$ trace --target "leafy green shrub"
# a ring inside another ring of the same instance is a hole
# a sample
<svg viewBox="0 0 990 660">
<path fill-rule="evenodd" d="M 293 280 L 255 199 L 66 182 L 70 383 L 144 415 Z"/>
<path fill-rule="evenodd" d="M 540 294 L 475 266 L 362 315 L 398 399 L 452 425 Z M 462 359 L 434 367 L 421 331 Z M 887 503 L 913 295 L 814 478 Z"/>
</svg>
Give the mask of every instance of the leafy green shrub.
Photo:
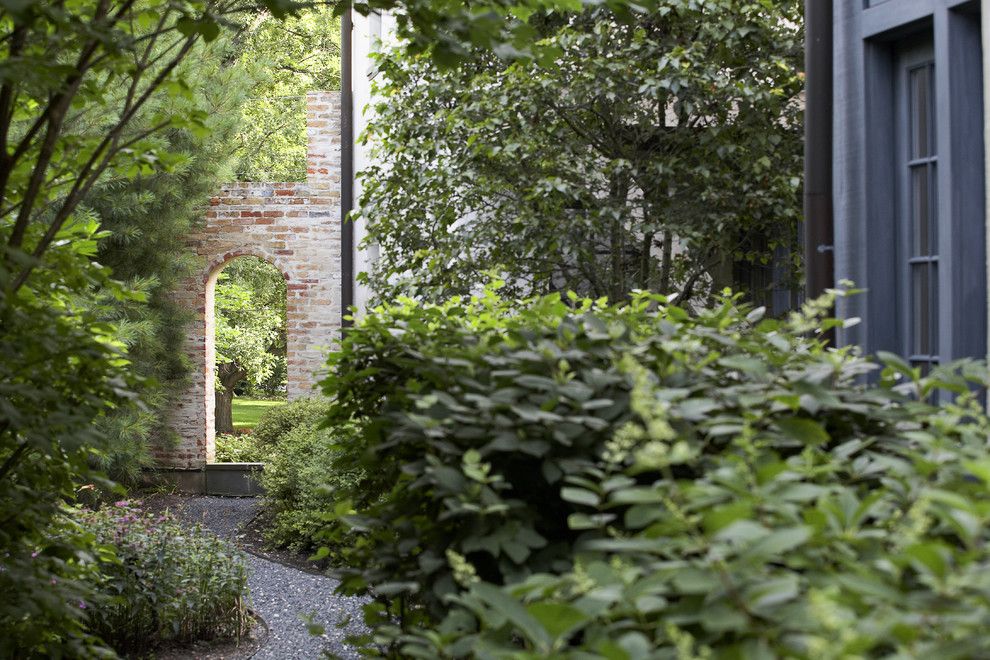
<svg viewBox="0 0 990 660">
<path fill-rule="evenodd" d="M 446 557 L 449 550 L 468 557 L 483 578 L 495 583 L 516 580 L 532 572 L 569 567 L 571 547 L 580 534 L 569 529 L 567 520 L 574 507 L 559 496 L 562 477 L 589 467 L 620 426 L 630 419 L 628 378 L 617 367 L 621 350 L 653 332 L 648 297 L 621 309 L 583 300 L 574 308 L 555 295 L 522 304 L 501 300 L 490 290 L 485 296 L 433 306 L 404 299 L 396 306 L 377 309 L 350 330 L 331 360 L 331 374 L 324 382 L 324 391 L 333 401 L 329 424 L 358 420 L 362 433 L 341 447 L 340 466 L 365 469 L 365 475 L 347 496 L 359 515 L 349 521 L 365 534 L 342 562 L 356 570 L 346 573 L 344 584 L 357 590 L 369 585 L 380 593 L 414 596 L 438 616 L 446 607 L 442 599 L 458 589 Z M 329 542 L 340 543 L 334 533 L 347 533 L 348 527 L 331 527 L 325 532 Z"/>
<path fill-rule="evenodd" d="M 92 562 L 93 549 L 88 539 L 67 520 L 66 503 L 75 501 L 80 492 L 111 485 L 93 466 L 111 447 L 98 422 L 116 406 L 125 405 L 135 383 L 115 338 L 116 330 L 79 302 L 88 290 L 103 289 L 127 299 L 130 294 L 110 279 L 109 271 L 88 258 L 101 235 L 97 221 L 82 217 L 63 228 L 43 267 L 34 270 L 24 286 L 15 292 L 9 287 L 19 271 L 10 269 L 21 257 L 0 264 L 0 442 L 0 657 L 86 657 L 95 653 L 99 643 L 85 629 L 85 612 L 76 606 L 89 590 L 81 576 Z M 5 241 L 10 224 L 0 220 L 0 233 Z"/>
<path fill-rule="evenodd" d="M 300 425 L 288 432 L 279 442 L 276 450 L 271 453 L 262 476 L 262 484 L 266 491 L 264 503 L 270 519 L 267 535 L 268 540 L 277 545 L 298 550 L 312 550 L 319 546 L 316 535 L 332 516 L 340 490 L 354 487 L 361 475 L 360 471 L 341 469 L 336 465 L 337 455 L 336 445 L 348 436 L 346 428 L 344 434 L 308 425 Z"/>
<path fill-rule="evenodd" d="M 260 447 L 269 447 L 277 445 L 293 430 L 302 426 L 314 428 L 320 424 L 326 412 L 327 402 L 319 397 L 298 399 L 281 406 L 274 407 L 266 411 L 251 432 Z"/>
<path fill-rule="evenodd" d="M 265 490 L 264 507 L 269 520 L 266 536 L 273 544 L 298 550 L 311 550 L 318 546 L 315 536 L 333 514 L 339 490 L 352 486 L 362 473 L 358 468 L 338 468 L 336 445 L 353 433 L 349 425 L 340 425 L 332 431 L 321 427 L 329 402 L 325 399 L 317 397 L 297 400 L 266 412 L 252 433 L 253 442 L 265 456 L 266 466 L 261 478 Z"/>
<path fill-rule="evenodd" d="M 117 559 L 102 563 L 96 587 L 105 599 L 90 610 L 90 629 L 119 653 L 147 650 L 161 644 L 237 637 L 246 632 L 248 621 L 246 610 L 247 571 L 242 555 L 226 543 L 195 529 L 187 530 L 168 516 L 142 513 L 125 500 L 97 511 L 79 510 L 79 520 L 102 546 L 113 551 Z"/>
<path fill-rule="evenodd" d="M 938 369 L 926 378 L 895 356 L 885 355 L 878 383 L 866 384 L 876 365 L 848 349 L 829 350 L 813 334 L 823 301 L 781 324 L 727 300 L 693 317 L 659 297 L 640 295 L 623 308 L 577 300 L 572 308 L 553 295 L 519 305 L 489 295 L 433 307 L 406 301 L 366 317 L 346 336 L 323 388 L 336 399 L 330 419 L 357 419 L 363 432 L 343 452 L 340 461 L 375 466 L 349 493 L 356 513 L 342 518 L 360 535 L 345 554 L 344 589 L 375 592 L 380 601 L 367 610 L 383 652 L 409 657 L 685 657 L 980 657 L 990 652 L 984 632 L 990 621 L 990 458 L 987 453 L 988 422 L 971 387 L 986 387 L 986 368 L 970 362 Z M 345 527 L 331 524 L 323 534 L 337 539 Z M 938 404 L 939 391 L 953 393 L 955 400 Z"/>
<path fill-rule="evenodd" d="M 270 448 L 262 447 L 252 433 L 242 433 L 240 434 L 220 434 L 216 436 L 215 444 L 216 452 L 215 458 L 217 462 L 223 463 L 252 462 L 265 462 L 268 458 L 268 452 Z"/>
<path fill-rule="evenodd" d="M 987 420 L 970 394 L 940 408 L 903 398 L 886 387 L 858 392 L 851 386 L 864 363 L 838 359 L 831 369 L 804 367 L 759 379 L 747 378 L 723 388 L 674 393 L 643 369 L 634 398 L 638 419 L 619 433 L 596 468 L 567 478 L 561 495 L 578 506 L 570 526 L 585 533 L 575 548 L 576 567 L 558 574 L 542 574 L 503 588 L 476 580 L 468 566 L 460 565 L 464 593 L 458 595 L 437 636 L 425 629 L 400 638 L 405 656 L 457 657 L 479 647 L 496 657 L 524 648 L 555 657 L 638 657 L 647 649 L 694 657 L 917 657 L 966 658 L 987 656 L 990 646 L 984 632 L 990 623 L 990 553 L 990 462 L 986 452 Z M 901 372 L 922 392 L 936 385 L 964 392 L 960 372 L 945 371 L 922 380 L 896 359 L 888 358 L 888 373 Z"/>
</svg>

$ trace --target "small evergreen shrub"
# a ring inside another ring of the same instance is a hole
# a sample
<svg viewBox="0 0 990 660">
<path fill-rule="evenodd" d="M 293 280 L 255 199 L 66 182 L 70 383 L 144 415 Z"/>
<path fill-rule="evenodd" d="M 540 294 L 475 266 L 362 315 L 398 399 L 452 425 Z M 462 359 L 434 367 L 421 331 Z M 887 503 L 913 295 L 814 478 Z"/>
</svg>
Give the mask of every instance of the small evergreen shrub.
<svg viewBox="0 0 990 660">
<path fill-rule="evenodd" d="M 262 447 L 252 433 L 241 433 L 239 434 L 220 434 L 216 436 L 215 445 L 215 461 L 221 463 L 258 462 L 265 462 L 268 458 L 270 448 Z"/>
<path fill-rule="evenodd" d="M 96 511 L 79 510 L 79 521 L 106 553 L 94 585 L 101 597 L 90 609 L 89 629 L 118 653 L 145 652 L 159 645 L 238 637 L 246 632 L 249 624 L 246 606 L 247 570 L 242 554 L 228 544 L 197 529 L 190 530 L 179 525 L 171 516 L 143 513 L 126 500 Z M 79 607 L 85 609 L 90 605 L 80 600 Z"/>
<path fill-rule="evenodd" d="M 814 331 L 838 324 L 817 318 L 833 301 L 821 300 L 781 323 L 728 299 L 693 316 L 660 297 L 641 294 L 622 307 L 550 296 L 520 303 L 488 294 L 435 306 L 402 301 L 359 320 L 333 356 L 323 391 L 334 399 L 328 420 L 357 424 L 356 437 L 338 445 L 338 465 L 367 466 L 321 534 L 331 542 L 354 534 L 340 554 L 344 590 L 378 596 L 366 611 L 377 653 L 394 657 L 725 658 L 802 657 L 984 657 L 990 650 L 985 631 L 990 622 L 990 426 L 976 394 L 987 387 L 986 366 L 968 362 L 939 368 L 926 377 L 896 356 L 882 354 L 879 365 L 849 348 L 830 350 Z"/>
<path fill-rule="evenodd" d="M 280 439 L 275 450 L 270 454 L 261 478 L 265 491 L 264 505 L 271 521 L 266 533 L 268 540 L 278 546 L 299 550 L 315 550 L 320 544 L 316 535 L 331 519 L 341 491 L 353 487 L 361 477 L 361 470 L 341 469 L 337 464 L 337 445 L 345 434 L 304 424 L 293 429 Z"/>
<path fill-rule="evenodd" d="M 266 466 L 261 478 L 265 491 L 264 506 L 269 522 L 266 532 L 268 541 L 278 546 L 299 550 L 312 550 L 319 546 L 315 536 L 331 517 L 341 489 L 352 486 L 361 473 L 359 469 L 337 467 L 335 446 L 352 432 L 349 425 L 340 425 L 332 430 L 321 427 L 329 402 L 325 399 L 317 397 L 294 401 L 266 412 L 252 433 L 252 442 L 265 457 Z"/>
<path fill-rule="evenodd" d="M 321 423 L 326 411 L 327 402 L 319 397 L 294 400 L 284 405 L 272 408 L 266 411 L 252 431 L 252 435 L 259 446 L 264 447 L 270 447 L 278 445 L 287 435 L 295 429 L 302 426 L 315 428 Z"/>
</svg>

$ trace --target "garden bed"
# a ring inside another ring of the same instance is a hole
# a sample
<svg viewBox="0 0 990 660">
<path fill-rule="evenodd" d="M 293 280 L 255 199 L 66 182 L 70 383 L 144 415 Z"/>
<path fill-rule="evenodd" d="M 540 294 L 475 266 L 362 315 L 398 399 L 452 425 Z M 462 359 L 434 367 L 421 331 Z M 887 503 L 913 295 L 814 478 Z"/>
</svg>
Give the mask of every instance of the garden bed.
<svg viewBox="0 0 990 660">
<path fill-rule="evenodd" d="M 251 612 L 252 621 L 249 632 L 239 640 L 230 640 L 207 642 L 201 642 L 161 649 L 153 653 L 155 660 L 245 660 L 254 656 L 264 645 L 270 635 L 267 624 L 255 611 Z"/>
<path fill-rule="evenodd" d="M 274 547 L 265 537 L 265 531 L 272 522 L 258 506 L 259 513 L 254 516 L 246 523 L 236 529 L 230 530 L 229 538 L 245 551 L 259 557 L 315 575 L 325 575 L 329 563 L 325 560 L 315 562 L 309 560 L 310 552 Z M 143 500 L 142 508 L 147 511 L 158 513 L 169 511 L 181 518 L 189 516 L 184 515 L 188 503 L 198 497 L 194 495 L 173 493 L 150 495 Z"/>
</svg>

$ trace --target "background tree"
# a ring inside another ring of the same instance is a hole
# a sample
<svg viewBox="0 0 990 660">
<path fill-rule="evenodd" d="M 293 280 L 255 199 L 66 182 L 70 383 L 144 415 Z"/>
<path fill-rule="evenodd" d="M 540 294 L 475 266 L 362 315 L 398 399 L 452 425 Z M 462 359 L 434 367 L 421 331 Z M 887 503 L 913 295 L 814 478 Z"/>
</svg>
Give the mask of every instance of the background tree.
<svg viewBox="0 0 990 660">
<path fill-rule="evenodd" d="M 367 219 L 371 241 L 380 244 L 382 259 L 369 281 L 384 298 L 404 292 L 436 299 L 474 289 L 497 269 L 517 296 L 570 288 L 589 295 L 621 297 L 634 287 L 690 296 L 700 289 L 746 284 L 739 267 L 762 268 L 779 248 L 794 243 L 798 218 L 801 153 L 800 3 L 749 3 L 666 0 L 659 10 L 623 21 L 607 10 L 592 10 L 559 29 L 547 26 L 557 57 L 551 70 L 524 61 L 509 65 L 489 55 L 444 72 L 430 59 L 395 51 L 383 59 L 382 98 L 369 134 L 378 160 L 366 173 L 360 213 Z"/>
<path fill-rule="evenodd" d="M 283 276 L 274 266 L 258 258 L 243 257 L 235 260 L 220 273 L 215 290 L 216 364 L 216 432 L 221 433 L 233 433 L 232 400 L 237 385 L 245 379 L 259 386 L 280 369 L 284 373 L 286 343 L 285 335 L 286 286 Z"/>
<path fill-rule="evenodd" d="M 255 83 L 242 107 L 242 127 L 236 138 L 238 157 L 236 172 L 239 181 L 303 181 L 306 177 L 307 144 L 305 94 L 311 91 L 335 90 L 340 88 L 340 22 L 328 5 L 311 7 L 295 16 L 280 20 L 268 12 L 259 13 L 237 37 L 238 64 L 254 77 Z"/>
<path fill-rule="evenodd" d="M 96 0 L 78 3 L 0 3 L 0 191 L 0 375 L 0 556 L 4 557 L 0 580 L 0 657 L 89 657 L 100 653 L 100 643 L 86 632 L 86 612 L 77 605 L 83 592 L 79 576 L 96 550 L 64 514 L 65 503 L 103 480 L 90 466 L 106 455 L 107 438 L 96 421 L 133 398 L 141 377 L 131 372 L 117 328 L 106 320 L 103 306 L 91 304 L 94 291 L 122 301 L 139 302 L 143 296 L 120 285 L 96 258 L 99 242 L 108 236 L 92 211 L 80 206 L 97 186 L 110 180 L 127 180 L 182 166 L 183 158 L 158 137 L 166 129 L 187 130 L 196 135 L 208 130 L 206 111 L 192 103 L 168 104 L 165 98 L 195 100 L 181 65 L 202 38 L 218 36 L 220 20 L 233 19 L 248 4 L 222 1 L 179 3 L 150 0 Z"/>
<path fill-rule="evenodd" d="M 177 128 L 164 131 L 158 136 L 169 152 L 182 158 L 173 168 L 133 179 L 113 179 L 100 184 L 84 201 L 84 207 L 93 212 L 109 235 L 99 243 L 96 260 L 112 269 L 114 277 L 144 295 L 141 300 L 120 300 L 102 293 L 87 304 L 116 327 L 116 336 L 126 347 L 131 364 L 128 370 L 145 378 L 139 389 L 142 404 L 123 405 L 100 419 L 98 425 L 109 443 L 99 463 L 116 482 L 136 483 L 141 469 L 152 465 L 151 447 L 170 447 L 176 439 L 167 419 L 186 385 L 189 365 L 185 355 L 186 327 L 192 316 L 175 302 L 172 292 L 198 265 L 184 238 L 202 222 L 208 202 L 223 181 L 232 180 L 234 159 L 229 147 L 241 125 L 241 105 L 255 81 L 248 70 L 234 61 L 231 39 L 223 37 L 212 43 L 197 45 L 182 71 L 194 93 L 193 97 L 156 99 L 134 122 L 145 124 L 166 105 L 206 109 L 205 132 Z"/>
</svg>

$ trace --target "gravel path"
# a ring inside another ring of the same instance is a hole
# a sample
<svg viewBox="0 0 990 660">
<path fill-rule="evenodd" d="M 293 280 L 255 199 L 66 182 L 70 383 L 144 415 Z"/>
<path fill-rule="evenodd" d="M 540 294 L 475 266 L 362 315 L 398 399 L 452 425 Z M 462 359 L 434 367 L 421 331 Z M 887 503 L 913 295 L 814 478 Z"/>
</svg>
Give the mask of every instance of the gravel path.
<svg viewBox="0 0 990 660">
<path fill-rule="evenodd" d="M 344 639 L 350 635 L 365 632 L 361 611 L 362 599 L 335 595 L 336 581 L 328 577 L 305 572 L 247 553 L 250 572 L 249 584 L 254 608 L 268 624 L 270 636 L 264 646 L 252 657 L 258 660 L 272 660 L 320 658 L 325 650 L 344 658 L 361 658 L 354 648 L 345 644 Z M 204 497 L 187 498 L 181 511 L 177 512 L 185 521 L 198 522 L 222 538 L 236 540 L 237 531 L 257 514 L 259 503 L 251 498 Z M 310 635 L 300 615 L 314 615 L 314 621 L 326 629 L 322 636 Z M 342 628 L 338 625 L 349 618 L 349 622 Z"/>
</svg>

